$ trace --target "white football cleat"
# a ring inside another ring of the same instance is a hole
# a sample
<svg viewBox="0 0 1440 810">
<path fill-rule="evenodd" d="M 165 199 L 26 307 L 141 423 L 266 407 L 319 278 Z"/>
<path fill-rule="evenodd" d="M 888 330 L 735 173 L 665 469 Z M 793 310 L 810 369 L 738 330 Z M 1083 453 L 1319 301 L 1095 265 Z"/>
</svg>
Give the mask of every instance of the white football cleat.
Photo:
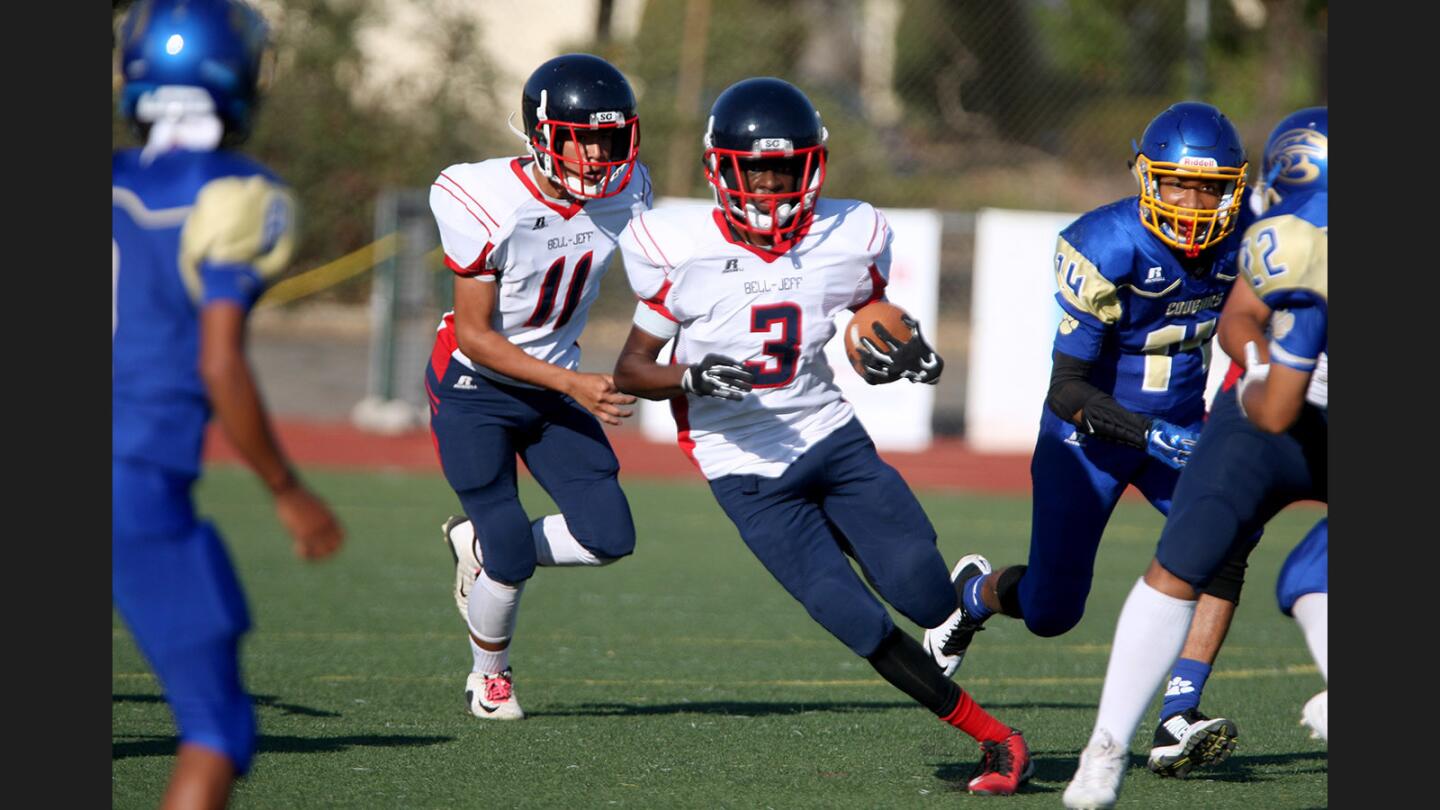
<svg viewBox="0 0 1440 810">
<path fill-rule="evenodd" d="M 1328 687 L 1307 701 L 1302 710 L 1301 725 L 1305 726 L 1310 729 L 1310 738 L 1328 742 Z"/>
<path fill-rule="evenodd" d="M 454 598 L 461 617 L 468 623 L 468 596 L 470 589 L 483 568 L 474 527 L 466 516 L 461 515 L 449 517 L 442 526 L 442 533 L 456 566 L 456 578 L 454 588 Z"/>
<path fill-rule="evenodd" d="M 953 678 L 960 666 L 976 631 L 983 629 L 983 620 L 976 621 L 969 616 L 962 603 L 943 624 L 926 630 L 923 636 L 922 645 L 945 675 Z M 986 558 L 978 554 L 963 556 L 956 564 L 951 575 L 952 583 L 957 589 L 973 577 L 991 573 L 992 567 Z"/>
<path fill-rule="evenodd" d="M 1114 806 L 1129 763 L 1129 751 L 1115 742 L 1108 732 L 1101 731 L 1081 753 L 1076 774 L 1066 788 L 1062 798 L 1064 806 L 1073 810 L 1097 810 Z"/>
<path fill-rule="evenodd" d="M 475 717 L 494 720 L 523 720 L 525 716 L 513 692 L 513 677 L 511 669 L 508 667 L 500 673 L 471 672 L 467 678 L 465 694 L 468 708 Z"/>
</svg>

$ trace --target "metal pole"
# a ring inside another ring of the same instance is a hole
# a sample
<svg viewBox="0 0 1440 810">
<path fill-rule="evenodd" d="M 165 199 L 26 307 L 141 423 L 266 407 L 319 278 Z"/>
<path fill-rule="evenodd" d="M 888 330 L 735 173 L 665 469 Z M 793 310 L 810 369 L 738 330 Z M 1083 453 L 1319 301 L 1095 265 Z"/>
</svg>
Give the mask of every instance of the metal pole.
<svg viewBox="0 0 1440 810">
<path fill-rule="evenodd" d="M 710 0 L 687 0 L 683 26 L 681 51 L 674 108 L 678 125 L 677 131 L 671 136 L 667 169 L 666 187 L 668 195 L 681 196 L 687 193 L 695 173 L 695 156 L 699 139 L 690 123 L 696 114 L 700 104 L 700 94 L 703 86 L 707 36 L 710 7 Z"/>
<path fill-rule="evenodd" d="M 394 369 L 396 290 L 397 249 L 376 267 L 372 281 L 371 305 L 372 337 L 370 359 L 369 396 L 386 402 L 394 398 Z M 397 231 L 398 199 L 395 190 L 384 190 L 377 199 L 375 217 L 375 238 L 379 239 Z"/>
<path fill-rule="evenodd" d="M 1210 0 L 1187 0 L 1186 8 L 1187 56 L 1187 84 L 1188 94 L 1191 99 L 1200 100 L 1204 99 L 1208 90 L 1205 54 L 1208 35 L 1210 12 Z"/>
</svg>

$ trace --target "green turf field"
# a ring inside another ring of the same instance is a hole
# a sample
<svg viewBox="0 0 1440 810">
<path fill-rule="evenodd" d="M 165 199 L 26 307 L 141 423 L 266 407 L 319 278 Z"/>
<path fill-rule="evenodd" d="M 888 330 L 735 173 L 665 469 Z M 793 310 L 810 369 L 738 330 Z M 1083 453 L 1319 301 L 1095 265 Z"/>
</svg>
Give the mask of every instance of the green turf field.
<svg viewBox="0 0 1440 810">
<path fill-rule="evenodd" d="M 996 717 L 1025 731 L 1038 767 L 1034 779 L 1015 798 L 970 797 L 963 788 L 978 757 L 974 743 L 901 695 L 814 623 L 753 559 L 703 485 L 626 482 L 640 536 L 636 555 L 607 569 L 543 569 L 527 586 L 512 654 L 517 696 L 530 717 L 521 723 L 488 723 L 470 717 L 461 694 L 471 658 L 450 593 L 454 570 L 437 528 L 458 503 L 439 476 L 312 472 L 307 478 L 334 503 L 350 534 L 342 556 L 314 567 L 295 560 L 255 479 L 237 468 L 211 469 L 198 494 L 202 510 L 219 524 L 242 574 L 255 624 L 242 649 L 248 686 L 256 696 L 263 737 L 252 774 L 237 786 L 232 806 L 243 808 L 636 807 L 881 807 L 955 806 L 1056 807 L 1091 727 L 1118 607 L 1153 551 L 1162 519 L 1144 502 L 1122 502 L 1103 542 L 1087 617 L 1061 639 L 1034 639 L 1018 623 L 997 617 L 977 639 L 958 678 Z M 1274 579 L 1285 554 L 1323 513 L 1296 507 L 1279 516 L 1250 562 L 1250 588 L 1205 694 L 1205 709 L 1237 719 L 1241 735 L 1237 754 L 1212 773 L 1162 782 L 1143 768 L 1158 697 L 1131 749 L 1137 753 L 1122 792 L 1122 805 L 1140 808 L 1305 808 L 1327 806 L 1327 749 L 1297 725 L 1301 704 L 1323 686 L 1296 626 L 1274 607 Z M 173 762 L 175 739 L 162 696 L 117 614 L 113 621 L 113 805 L 122 808 L 155 806 Z M 997 564 L 1023 561 L 1028 543 L 1028 499 L 921 492 L 947 560 L 978 550 Z M 534 515 L 550 503 L 528 480 L 523 494 Z"/>
</svg>

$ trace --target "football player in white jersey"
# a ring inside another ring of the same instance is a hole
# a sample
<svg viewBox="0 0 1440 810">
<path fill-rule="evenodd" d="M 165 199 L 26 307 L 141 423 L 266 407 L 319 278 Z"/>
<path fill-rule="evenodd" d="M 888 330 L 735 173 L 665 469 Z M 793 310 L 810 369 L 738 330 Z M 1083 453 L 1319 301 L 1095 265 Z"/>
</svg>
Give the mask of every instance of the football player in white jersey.
<svg viewBox="0 0 1440 810">
<path fill-rule="evenodd" d="M 476 718 L 519 719 L 524 716 L 515 696 L 508 653 L 521 591 L 537 565 L 605 565 L 633 552 L 635 531 L 628 503 L 617 481 L 619 465 L 599 423 L 619 424 L 635 398 L 618 392 L 610 375 L 579 372 L 579 337 L 620 235 L 634 215 L 651 207 L 652 192 L 647 170 L 638 160 L 639 126 L 634 95 L 625 77 L 605 60 L 586 54 L 566 54 L 543 63 L 528 79 L 521 99 L 527 155 L 449 166 L 436 179 L 429 195 L 448 266 L 455 274 L 455 309 L 442 317 L 426 378 L 432 429 L 445 476 L 466 513 L 446 520 L 442 531 L 456 563 L 455 601 L 468 626 L 474 666 L 466 681 L 466 702 Z M 517 496 L 516 453 L 561 510 L 531 521 Z"/>
<path fill-rule="evenodd" d="M 865 202 L 821 198 L 827 152 L 819 114 L 804 93 L 778 78 L 751 78 L 731 86 L 715 100 L 705 138 L 704 167 L 718 205 L 712 210 L 678 208 L 648 212 L 633 219 L 620 239 L 628 277 L 641 302 L 614 374 L 619 390 L 672 403 L 682 447 L 707 478 L 714 494 L 756 557 L 814 619 L 899 689 L 982 743 L 982 760 L 968 786 L 972 793 L 1011 794 L 1033 769 L 1023 736 L 991 716 L 935 667 L 918 642 L 895 626 L 886 609 L 855 573 L 845 556 L 854 557 L 879 595 L 922 628 L 940 625 L 956 608 L 958 598 L 929 520 L 903 478 L 883 461 L 836 384 L 822 349 L 834 334 L 833 316 L 884 297 L 892 235 L 881 213 Z M 866 361 L 869 382 L 936 382 L 943 365 L 914 324 L 904 343 L 875 348 Z M 667 365 L 657 361 L 662 349 L 673 338 L 675 347 Z"/>
</svg>

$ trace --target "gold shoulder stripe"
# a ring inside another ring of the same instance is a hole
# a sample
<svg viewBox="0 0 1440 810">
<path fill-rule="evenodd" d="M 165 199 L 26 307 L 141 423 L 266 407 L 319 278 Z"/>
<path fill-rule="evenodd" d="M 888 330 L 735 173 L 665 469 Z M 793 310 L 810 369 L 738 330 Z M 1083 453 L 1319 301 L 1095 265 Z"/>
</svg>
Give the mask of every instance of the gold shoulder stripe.
<svg viewBox="0 0 1440 810">
<path fill-rule="evenodd" d="M 1157 291 L 1146 291 L 1132 284 L 1127 283 L 1118 286 L 1130 288 L 1131 292 L 1137 295 L 1148 298 L 1160 298 L 1172 292 L 1182 283 L 1182 279 L 1178 278 L 1165 288 Z"/>
<path fill-rule="evenodd" d="M 1122 313 L 1117 287 L 1102 275 L 1096 266 L 1062 236 L 1058 239 L 1055 258 L 1055 269 L 1059 291 L 1066 301 L 1081 311 L 1090 314 L 1107 325 L 1117 323 Z"/>
</svg>

